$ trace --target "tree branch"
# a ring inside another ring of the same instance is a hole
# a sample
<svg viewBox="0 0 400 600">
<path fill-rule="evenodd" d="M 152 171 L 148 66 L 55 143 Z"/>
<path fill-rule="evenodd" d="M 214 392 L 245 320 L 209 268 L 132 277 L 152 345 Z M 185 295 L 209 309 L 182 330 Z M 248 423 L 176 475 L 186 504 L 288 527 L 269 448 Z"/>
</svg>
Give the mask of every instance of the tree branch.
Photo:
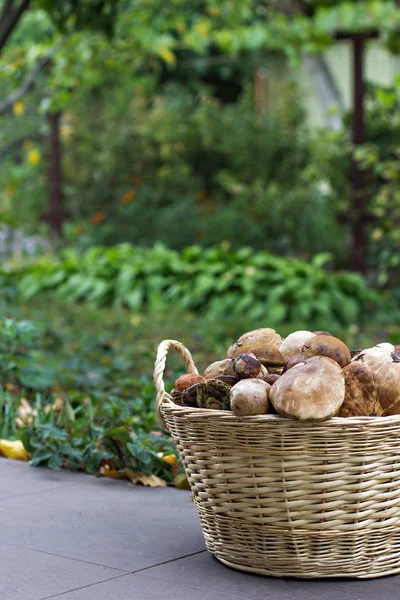
<svg viewBox="0 0 400 600">
<path fill-rule="evenodd" d="M 8 40 L 18 23 L 22 15 L 28 8 L 31 0 L 23 0 L 14 12 L 12 9 L 14 4 L 13 0 L 6 0 L 0 18 L 0 52 L 2 51 Z"/>
<path fill-rule="evenodd" d="M 38 74 L 45 65 L 48 64 L 54 55 L 65 41 L 65 37 L 62 37 L 48 52 L 48 53 L 40 57 L 32 69 L 27 75 L 23 83 L 18 89 L 0 103 L 0 115 L 2 114 L 12 107 L 14 103 L 18 101 L 33 85 Z"/>
<path fill-rule="evenodd" d="M 2 22 L 5 18 L 11 11 L 14 0 L 5 0 L 4 3 L 0 16 L 0 22 Z"/>
</svg>

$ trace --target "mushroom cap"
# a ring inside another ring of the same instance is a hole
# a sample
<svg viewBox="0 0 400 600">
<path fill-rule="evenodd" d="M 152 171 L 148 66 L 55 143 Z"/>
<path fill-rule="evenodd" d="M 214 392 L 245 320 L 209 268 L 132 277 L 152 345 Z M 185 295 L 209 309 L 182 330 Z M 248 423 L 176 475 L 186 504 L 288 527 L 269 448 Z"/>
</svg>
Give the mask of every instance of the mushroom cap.
<svg viewBox="0 0 400 600">
<path fill-rule="evenodd" d="M 281 377 L 281 375 L 276 373 L 267 373 L 269 374 L 264 377 L 263 376 L 263 380 L 270 384 L 272 386 L 275 381 Z"/>
<path fill-rule="evenodd" d="M 305 361 L 305 360 L 304 356 L 300 353 L 299 353 L 289 358 L 288 361 L 287 361 L 283 372 L 286 372 L 297 364 Z"/>
<path fill-rule="evenodd" d="M 234 361 L 234 370 L 235 374 L 239 379 L 250 378 L 257 378 L 257 377 L 262 369 L 262 365 L 258 359 L 251 353 L 243 353 L 238 356 Z"/>
<path fill-rule="evenodd" d="M 389 343 L 385 343 L 381 343 L 369 348 L 363 349 L 356 352 L 358 353 L 352 353 L 352 361 L 354 361 L 365 356 L 372 359 L 374 357 L 378 359 L 384 356 L 388 356 L 394 358 L 399 354 L 396 351 L 396 347 Z"/>
<path fill-rule="evenodd" d="M 362 361 L 354 361 L 344 367 L 343 372 L 345 379 L 345 398 L 338 415 L 340 417 L 346 417 L 369 416 L 373 414 L 380 416 L 383 414 L 382 408 L 378 400 L 377 388 L 376 387 L 373 372 L 369 365 Z"/>
<path fill-rule="evenodd" d="M 274 346 L 268 346 L 264 344 L 247 344 L 240 347 L 240 354 L 249 353 L 253 354 L 264 366 L 278 367 L 283 366 L 285 362 L 278 348 Z M 235 358 L 237 358 L 238 354 Z"/>
<path fill-rule="evenodd" d="M 309 358 L 315 356 L 323 356 L 332 358 L 334 360 L 342 367 L 346 366 L 351 360 L 351 356 L 350 351 L 346 345 L 339 339 L 332 336 L 321 335 L 323 336 L 314 336 L 310 341 L 305 344 L 302 349 L 302 353 L 305 358 Z"/>
<path fill-rule="evenodd" d="M 273 346 L 279 349 L 282 339 L 280 335 L 273 329 L 269 328 L 261 328 L 247 332 L 238 338 L 238 340 L 227 350 L 227 358 L 234 358 L 243 352 L 242 346 L 255 345 Z"/>
<path fill-rule="evenodd" d="M 309 331 L 304 330 L 300 330 L 292 333 L 285 338 L 282 343 L 280 347 L 280 351 L 285 363 L 292 357 L 300 353 L 303 346 L 315 336 L 315 334 Z"/>
<path fill-rule="evenodd" d="M 376 348 L 378 348 L 390 353 L 395 351 L 395 346 L 392 344 L 388 342 L 382 342 L 377 344 L 376 343 Z"/>
<path fill-rule="evenodd" d="M 269 406 L 269 402 L 268 398 L 271 387 L 268 383 L 263 380 L 256 378 L 244 379 L 231 388 L 230 399 L 230 404 L 232 412 L 238 416 L 244 416 L 260 414 L 265 414 L 268 410 Z"/>
<path fill-rule="evenodd" d="M 234 371 L 233 360 L 228 358 L 222 360 L 211 363 L 206 369 L 203 376 L 207 379 L 213 378 L 217 376 L 234 376 Z"/>
<path fill-rule="evenodd" d="M 174 391 L 180 393 L 197 383 L 204 382 L 204 377 L 197 374 L 186 374 L 179 377 L 174 383 Z"/>
<path fill-rule="evenodd" d="M 321 330 L 322 331 L 315 331 L 313 332 L 315 336 L 320 335 L 324 335 L 331 336 L 333 335 L 329 332 Z"/>
<path fill-rule="evenodd" d="M 372 373 L 376 395 L 376 404 L 379 409 L 379 404 L 381 413 L 385 416 L 400 414 L 400 361 L 398 356 L 394 353 L 389 353 L 375 348 L 365 350 L 359 355 L 353 359 L 352 364 L 367 364 Z M 374 410 L 378 415 L 380 411 Z"/>
<path fill-rule="evenodd" d="M 229 410 L 230 406 L 230 402 L 229 399 L 231 387 L 225 383 L 216 379 L 212 379 L 198 383 L 185 390 L 182 395 L 182 403 L 187 406 L 220 410 Z"/>
<path fill-rule="evenodd" d="M 343 402 L 345 395 L 344 375 L 339 365 L 334 361 L 322 356 L 316 356 L 296 365 L 280 377 L 272 386 L 270 392 L 270 399 L 274 407 L 279 414 L 301 421 L 320 422 L 328 419 L 337 414 Z"/>
<path fill-rule="evenodd" d="M 237 383 L 238 383 L 239 379 L 235 376 L 225 375 L 219 375 L 215 377 L 215 379 L 221 381 L 226 384 L 232 387 L 234 385 Z"/>
</svg>

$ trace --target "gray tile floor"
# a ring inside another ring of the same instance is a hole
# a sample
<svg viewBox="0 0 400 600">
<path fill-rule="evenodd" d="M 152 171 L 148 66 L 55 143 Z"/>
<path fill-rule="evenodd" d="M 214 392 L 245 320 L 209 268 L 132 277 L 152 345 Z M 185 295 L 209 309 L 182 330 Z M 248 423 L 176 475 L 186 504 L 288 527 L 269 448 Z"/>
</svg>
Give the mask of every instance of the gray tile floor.
<svg viewBox="0 0 400 600">
<path fill-rule="evenodd" d="M 189 493 L 174 489 L 133 487 L 126 482 L 95 478 L 87 475 L 30 468 L 27 464 L 0 458 L 0 600 L 43 600 L 53 598 L 64 600 L 318 600 L 400 600 L 400 576 L 371 580 L 356 580 L 306 581 L 266 578 L 234 571 L 224 566 L 206 552 L 197 516 Z"/>
</svg>

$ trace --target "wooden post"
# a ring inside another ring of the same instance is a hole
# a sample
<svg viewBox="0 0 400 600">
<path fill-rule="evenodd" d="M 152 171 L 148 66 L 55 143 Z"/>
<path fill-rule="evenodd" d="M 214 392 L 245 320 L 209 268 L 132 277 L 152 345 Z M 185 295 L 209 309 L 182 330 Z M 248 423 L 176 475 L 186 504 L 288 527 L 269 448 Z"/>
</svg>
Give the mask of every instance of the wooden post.
<svg viewBox="0 0 400 600">
<path fill-rule="evenodd" d="M 62 225 L 67 215 L 64 209 L 63 183 L 62 166 L 62 150 L 59 127 L 61 115 L 58 111 L 57 113 L 48 113 L 47 118 L 49 130 L 48 137 L 48 153 L 47 157 L 48 169 L 48 187 L 49 197 L 48 212 L 41 218 L 48 222 L 54 235 L 60 237 L 62 230 Z"/>
<path fill-rule="evenodd" d="M 368 219 L 366 204 L 366 198 L 365 173 L 359 167 L 356 161 L 352 159 L 351 176 L 352 195 L 351 200 L 351 217 L 350 221 L 351 231 L 351 268 L 362 273 L 366 271 L 367 244 L 366 233 L 366 227 Z M 362 34 L 352 36 L 353 60 L 353 106 L 352 129 L 352 141 L 355 146 L 362 144 L 365 140 L 364 105 L 365 86 L 364 81 L 364 60 L 365 38 Z"/>
</svg>

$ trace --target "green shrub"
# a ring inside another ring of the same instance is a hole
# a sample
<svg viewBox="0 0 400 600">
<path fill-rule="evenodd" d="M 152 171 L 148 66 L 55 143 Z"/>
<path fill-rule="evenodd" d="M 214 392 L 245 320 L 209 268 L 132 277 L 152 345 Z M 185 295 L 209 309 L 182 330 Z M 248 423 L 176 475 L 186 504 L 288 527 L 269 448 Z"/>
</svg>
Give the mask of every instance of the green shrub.
<svg viewBox="0 0 400 600">
<path fill-rule="evenodd" d="M 31 298 L 45 291 L 53 291 L 66 302 L 85 302 L 93 306 L 124 306 L 135 312 L 150 311 L 168 311 L 170 306 L 182 311 L 196 312 L 217 319 L 246 314 L 248 319 L 266 322 L 273 327 L 287 322 L 316 328 L 345 326 L 363 322 L 382 300 L 378 294 L 367 287 L 362 277 L 356 274 L 327 271 L 325 267 L 330 258 L 327 254 L 316 255 L 311 261 L 279 258 L 263 251 L 255 252 L 248 248 L 232 249 L 227 244 L 208 249 L 192 246 L 179 253 L 159 245 L 152 248 L 137 248 L 125 243 L 111 248 L 93 247 L 81 255 L 73 249 L 64 250 L 58 255 L 48 256 L 30 264 L 8 265 L 7 277 L 18 284 L 19 290 L 25 298 Z"/>
</svg>

